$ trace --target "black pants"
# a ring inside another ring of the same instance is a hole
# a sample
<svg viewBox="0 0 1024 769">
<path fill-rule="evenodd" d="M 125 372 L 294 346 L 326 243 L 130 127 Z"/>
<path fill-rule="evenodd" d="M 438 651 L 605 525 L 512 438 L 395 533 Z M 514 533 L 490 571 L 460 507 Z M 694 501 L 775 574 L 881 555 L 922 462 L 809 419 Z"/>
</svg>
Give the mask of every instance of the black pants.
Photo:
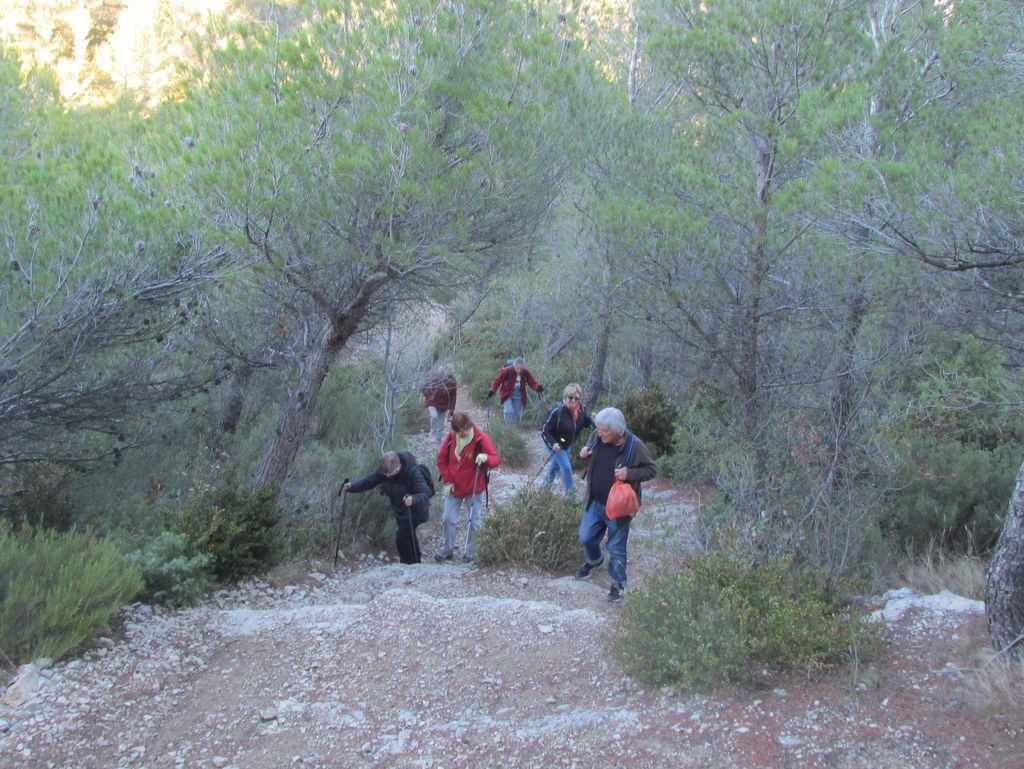
<svg viewBox="0 0 1024 769">
<path fill-rule="evenodd" d="M 395 544 L 402 564 L 414 564 L 421 563 L 421 552 L 415 529 L 420 524 L 411 514 L 407 513 L 403 515 L 396 515 L 396 523 Z"/>
</svg>

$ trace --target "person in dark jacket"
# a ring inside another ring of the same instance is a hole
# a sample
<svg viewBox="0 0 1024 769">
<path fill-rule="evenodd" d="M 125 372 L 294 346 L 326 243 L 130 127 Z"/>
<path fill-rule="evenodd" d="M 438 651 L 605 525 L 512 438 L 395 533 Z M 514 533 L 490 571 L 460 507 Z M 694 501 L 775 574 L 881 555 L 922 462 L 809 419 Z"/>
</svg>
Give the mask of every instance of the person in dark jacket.
<svg viewBox="0 0 1024 769">
<path fill-rule="evenodd" d="M 430 424 L 430 431 L 439 446 L 445 435 L 446 420 L 450 419 L 456 408 L 457 398 L 457 381 L 454 375 L 449 371 L 440 371 L 428 378 L 421 389 L 424 405 L 429 414 Z"/>
<path fill-rule="evenodd" d="M 381 494 L 387 497 L 396 520 L 395 544 L 402 564 L 416 564 L 421 562 L 421 553 L 415 528 L 429 519 L 429 502 L 432 492 L 421 472 L 416 469 L 417 459 L 408 451 L 390 451 L 383 454 L 376 470 L 362 477 L 346 483 L 342 489 L 356 494 L 380 486 Z"/>
<path fill-rule="evenodd" d="M 556 474 L 560 474 L 565 492 L 569 493 L 574 487 L 570 453 L 571 447 L 584 429 L 592 429 L 596 426 L 581 401 L 582 389 L 578 383 L 572 383 L 564 387 L 562 402 L 550 410 L 541 429 L 541 435 L 551 457 L 542 485 L 549 485 L 554 479 Z"/>
<path fill-rule="evenodd" d="M 607 532 L 608 572 L 612 581 L 607 600 L 612 603 L 621 600 L 625 591 L 627 575 L 627 546 L 631 517 L 612 519 L 606 515 L 605 506 L 613 483 L 617 480 L 626 482 L 634 487 L 638 500 L 641 500 L 641 482 L 653 479 L 658 471 L 647 446 L 628 430 L 624 416 L 618 408 L 604 408 L 595 417 L 596 431 L 581 452 L 581 457 L 590 459 L 585 472 L 584 507 L 579 529 L 579 537 L 586 561 L 576 572 L 576 579 L 586 579 L 604 560 L 601 551 L 601 542 Z"/>
<path fill-rule="evenodd" d="M 524 408 L 528 404 L 527 387 L 532 388 L 539 394 L 544 393 L 544 388 L 538 382 L 532 373 L 527 369 L 523 358 L 517 357 L 501 369 L 490 385 L 487 395 L 488 400 L 497 392 L 503 407 L 503 417 L 506 423 L 518 427 L 521 422 Z"/>
</svg>

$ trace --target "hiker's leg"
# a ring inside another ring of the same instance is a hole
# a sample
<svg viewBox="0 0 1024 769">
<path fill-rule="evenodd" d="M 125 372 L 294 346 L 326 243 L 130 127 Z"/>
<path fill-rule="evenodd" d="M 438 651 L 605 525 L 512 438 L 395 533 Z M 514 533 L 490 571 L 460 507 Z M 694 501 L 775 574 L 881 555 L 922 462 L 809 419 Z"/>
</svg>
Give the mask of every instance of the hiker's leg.
<svg viewBox="0 0 1024 769">
<path fill-rule="evenodd" d="M 443 412 L 439 412 L 435 406 L 427 406 L 430 417 L 430 431 L 436 442 L 439 444 L 443 441 L 445 422 L 445 417 Z"/>
<path fill-rule="evenodd" d="M 612 581 L 621 584 L 625 584 L 627 577 L 627 547 L 631 518 L 622 519 L 607 519 L 608 535 L 607 548 L 609 555 L 608 571 Z"/>
<path fill-rule="evenodd" d="M 483 493 L 479 493 L 466 498 L 468 506 L 468 520 L 467 543 L 465 555 L 468 558 L 475 558 L 476 552 L 476 543 L 475 538 L 476 532 L 482 524 Z"/>
<path fill-rule="evenodd" d="M 556 470 L 560 473 L 563 486 L 566 492 L 570 491 L 573 487 L 573 479 L 571 461 L 568 450 L 560 450 L 552 454 L 552 462 L 554 466 L 550 474 L 553 479 Z"/>
<path fill-rule="evenodd" d="M 602 560 L 601 549 L 601 541 L 607 527 L 608 520 L 604 513 L 604 505 L 596 501 L 591 501 L 582 515 L 579 528 L 579 540 L 583 549 L 585 558 L 588 564 L 597 564 Z"/>
<path fill-rule="evenodd" d="M 408 516 L 396 516 L 396 524 L 395 543 L 401 563 L 406 564 L 412 564 L 419 563 L 418 550 L 414 542 L 414 531 L 410 520 Z"/>
<path fill-rule="evenodd" d="M 442 522 L 443 523 L 444 541 L 442 548 L 442 554 L 446 556 L 450 554 L 454 551 L 460 510 L 460 500 L 450 495 L 445 498 Z"/>
<path fill-rule="evenodd" d="M 549 448 L 545 447 L 548 452 L 550 458 L 548 463 L 543 470 L 543 474 L 542 486 L 548 486 L 554 479 L 558 472 L 558 468 L 555 462 L 554 455 L 556 454 Z"/>
</svg>

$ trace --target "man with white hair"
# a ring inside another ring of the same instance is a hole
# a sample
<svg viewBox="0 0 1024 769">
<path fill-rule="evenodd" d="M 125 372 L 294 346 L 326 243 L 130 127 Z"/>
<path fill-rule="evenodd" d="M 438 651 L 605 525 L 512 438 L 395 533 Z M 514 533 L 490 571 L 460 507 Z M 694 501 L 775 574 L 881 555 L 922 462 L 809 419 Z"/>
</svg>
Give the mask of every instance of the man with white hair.
<svg viewBox="0 0 1024 769">
<path fill-rule="evenodd" d="M 608 572 L 612 581 L 607 599 L 610 603 L 620 601 L 624 595 L 627 576 L 627 543 L 632 516 L 614 519 L 607 516 L 605 508 L 612 485 L 616 480 L 629 483 L 635 490 L 639 502 L 641 495 L 641 482 L 655 478 L 657 469 L 649 450 L 643 442 L 627 429 L 625 417 L 619 409 L 609 407 L 601 410 L 594 418 L 597 427 L 594 434 L 581 451 L 581 457 L 590 459 L 585 474 L 584 507 L 579 529 L 579 537 L 586 561 L 576 572 L 576 579 L 586 579 L 604 560 L 601 550 L 601 542 L 607 532 Z"/>
</svg>

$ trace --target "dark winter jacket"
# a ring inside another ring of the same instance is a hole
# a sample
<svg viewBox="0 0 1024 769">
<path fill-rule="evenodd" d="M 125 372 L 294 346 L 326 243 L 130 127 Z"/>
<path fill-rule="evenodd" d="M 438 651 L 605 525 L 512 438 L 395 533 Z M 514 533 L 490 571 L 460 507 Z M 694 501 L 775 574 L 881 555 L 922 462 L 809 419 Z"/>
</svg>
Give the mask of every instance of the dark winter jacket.
<svg viewBox="0 0 1024 769">
<path fill-rule="evenodd" d="M 389 477 L 376 470 L 360 478 L 350 482 L 349 491 L 355 493 L 366 491 L 379 486 L 382 495 L 388 498 L 391 510 L 399 521 L 405 522 L 406 516 L 411 513 L 414 524 L 418 525 L 427 521 L 429 516 L 430 489 L 420 472 L 415 470 L 416 458 L 409 452 L 401 450 L 398 454 L 400 461 L 400 470 L 396 476 Z M 412 496 L 413 502 L 411 508 L 405 505 L 404 498 L 407 494 Z"/>
<path fill-rule="evenodd" d="M 556 443 L 564 450 L 569 449 L 584 429 L 593 429 L 597 427 L 585 408 L 581 403 L 576 420 L 573 419 L 572 411 L 562 403 L 552 408 L 549 412 L 541 429 L 541 434 L 546 446 L 551 450 Z"/>
<path fill-rule="evenodd" d="M 516 382 L 516 373 L 513 366 L 505 366 L 494 379 L 490 385 L 489 392 L 498 392 L 500 401 L 504 403 L 511 395 Z M 523 405 L 527 406 L 528 400 L 526 392 L 528 386 L 538 392 L 543 392 L 543 388 L 528 369 L 524 367 L 520 373 L 520 393 Z"/>
</svg>

